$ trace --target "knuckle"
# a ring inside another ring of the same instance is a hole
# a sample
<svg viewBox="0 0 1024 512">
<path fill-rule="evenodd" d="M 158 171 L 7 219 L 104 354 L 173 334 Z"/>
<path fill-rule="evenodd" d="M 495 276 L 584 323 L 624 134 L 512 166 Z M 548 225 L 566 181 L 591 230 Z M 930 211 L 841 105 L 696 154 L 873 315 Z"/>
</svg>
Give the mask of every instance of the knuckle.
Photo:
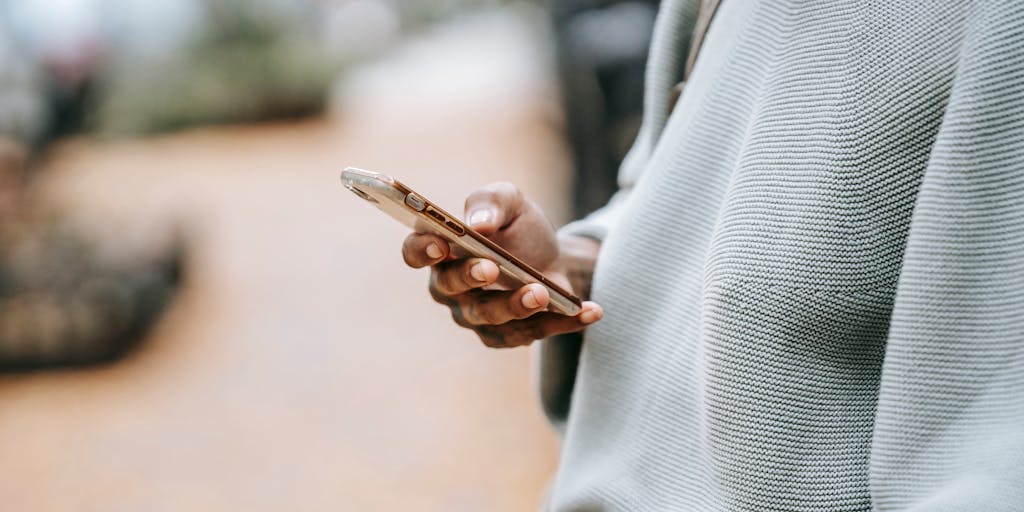
<svg viewBox="0 0 1024 512">
<path fill-rule="evenodd" d="M 507 298 L 508 292 L 493 292 L 484 296 L 479 299 L 479 310 L 484 313 L 487 323 L 494 325 L 500 325 L 517 319 L 517 313 L 510 307 Z"/>
<path fill-rule="evenodd" d="M 465 328 L 472 328 L 472 324 L 468 322 L 465 317 L 464 313 L 460 307 L 456 305 L 452 305 L 454 306 L 449 306 L 451 314 L 452 320 L 458 325 Z"/>
<path fill-rule="evenodd" d="M 412 267 L 418 267 L 420 266 L 419 262 L 408 249 L 403 249 L 402 254 L 403 259 L 406 265 Z"/>
<path fill-rule="evenodd" d="M 486 323 L 481 317 L 476 305 L 471 299 L 462 304 L 461 307 L 463 311 L 463 315 L 467 322 L 475 326 Z"/>
<path fill-rule="evenodd" d="M 437 287 L 441 292 L 449 295 L 462 293 L 475 287 L 470 273 L 469 266 L 466 260 L 461 260 L 448 263 L 441 264 L 435 267 L 438 273 L 437 282 Z"/>
<path fill-rule="evenodd" d="M 490 294 L 495 292 L 486 292 L 484 293 L 474 294 L 469 303 L 469 309 L 475 322 L 480 325 L 484 325 L 495 326 L 500 325 L 508 321 L 506 313 L 501 310 L 500 303 L 494 301 Z"/>
<path fill-rule="evenodd" d="M 501 323 L 499 314 L 486 302 L 478 302 L 474 308 L 475 315 L 480 324 L 490 324 L 492 325 Z"/>
<path fill-rule="evenodd" d="M 493 202 L 495 195 L 493 191 L 488 187 L 484 187 L 473 192 L 467 197 L 464 204 L 467 210 L 473 205 L 476 204 L 488 202 Z"/>
<path fill-rule="evenodd" d="M 482 327 L 475 329 L 475 331 L 482 343 L 486 346 L 492 348 L 503 348 L 508 346 L 506 338 L 500 330 L 489 328 Z"/>
<path fill-rule="evenodd" d="M 405 263 L 410 266 L 417 266 L 419 262 L 416 257 L 416 253 L 414 249 L 415 241 L 411 237 L 407 237 L 402 245 L 402 256 Z"/>
<path fill-rule="evenodd" d="M 509 347 L 516 347 L 521 346 L 527 343 L 522 337 L 517 334 L 513 334 L 505 339 L 506 344 L 502 346 Z"/>
<path fill-rule="evenodd" d="M 437 269 L 437 276 L 435 282 L 435 286 L 440 293 L 444 295 L 451 295 L 458 289 L 455 285 L 452 272 L 450 268 Z"/>
<path fill-rule="evenodd" d="M 522 194 L 519 188 L 511 182 L 493 182 L 475 191 L 468 196 L 465 203 L 467 210 L 470 205 L 484 202 L 488 202 L 497 205 L 506 205 L 504 203 L 515 202 L 522 198 Z"/>
<path fill-rule="evenodd" d="M 497 348 L 501 345 L 494 339 L 488 336 L 481 333 L 477 333 L 479 338 L 484 345 L 490 348 Z"/>
<path fill-rule="evenodd" d="M 504 181 L 495 182 L 487 186 L 486 188 L 496 195 L 507 197 L 516 197 L 520 192 L 517 186 L 510 182 Z"/>
<path fill-rule="evenodd" d="M 444 296 L 450 295 L 450 291 L 446 281 L 447 281 L 443 272 L 438 272 L 437 276 L 434 281 L 433 287 L 437 294 Z"/>
<path fill-rule="evenodd" d="M 523 202 L 523 196 L 521 190 L 515 185 L 509 182 L 499 182 L 492 185 L 495 201 L 500 203 L 503 207 L 510 208 L 517 208 L 519 204 Z"/>
<path fill-rule="evenodd" d="M 473 267 L 476 262 L 473 260 L 467 260 L 461 267 L 460 272 L 458 273 L 461 285 L 468 289 L 474 288 L 476 281 L 473 277 L 471 272 Z"/>
<path fill-rule="evenodd" d="M 436 300 L 441 294 L 438 287 L 438 272 L 435 268 L 430 272 L 430 277 L 428 283 L 428 288 L 431 294 Z"/>
<path fill-rule="evenodd" d="M 506 302 L 506 307 L 508 308 L 510 316 L 515 319 L 524 319 L 530 317 L 534 312 L 523 305 L 520 297 L 512 296 Z"/>
<path fill-rule="evenodd" d="M 450 305 L 451 301 L 451 297 L 441 289 L 439 284 L 438 271 L 434 270 L 431 274 L 431 278 L 428 287 L 431 296 L 436 302 L 447 305 Z"/>
<path fill-rule="evenodd" d="M 529 346 L 537 340 L 531 337 L 519 337 L 516 341 L 514 346 L 518 347 Z"/>
<path fill-rule="evenodd" d="M 547 335 L 547 330 L 542 322 L 528 322 L 523 324 L 523 328 L 520 334 L 520 344 L 529 344 L 536 340 L 545 338 Z"/>
</svg>

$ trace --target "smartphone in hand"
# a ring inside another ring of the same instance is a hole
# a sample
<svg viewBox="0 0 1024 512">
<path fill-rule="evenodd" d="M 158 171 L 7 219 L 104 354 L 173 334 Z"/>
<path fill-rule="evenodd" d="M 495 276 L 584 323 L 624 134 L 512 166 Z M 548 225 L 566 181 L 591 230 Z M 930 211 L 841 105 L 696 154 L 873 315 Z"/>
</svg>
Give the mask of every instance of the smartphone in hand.
<svg viewBox="0 0 1024 512">
<path fill-rule="evenodd" d="M 344 186 L 361 198 L 373 204 L 379 209 L 417 232 L 437 234 L 472 256 L 488 259 L 496 263 L 503 275 L 521 284 L 539 283 L 547 288 L 550 298 L 549 310 L 563 315 L 577 315 L 581 309 L 580 299 L 470 227 L 456 217 L 388 175 L 349 167 L 341 173 L 341 180 Z"/>
</svg>

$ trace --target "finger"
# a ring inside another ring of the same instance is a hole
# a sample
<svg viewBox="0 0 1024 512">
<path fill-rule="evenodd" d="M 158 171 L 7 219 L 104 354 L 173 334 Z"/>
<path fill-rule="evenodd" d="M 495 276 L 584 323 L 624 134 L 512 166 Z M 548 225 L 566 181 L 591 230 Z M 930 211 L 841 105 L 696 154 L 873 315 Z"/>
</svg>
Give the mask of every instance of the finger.
<svg viewBox="0 0 1024 512">
<path fill-rule="evenodd" d="M 524 198 L 518 188 L 511 184 L 502 182 L 488 185 L 474 192 L 465 201 L 465 213 L 468 224 L 481 234 L 488 235 L 492 234 L 511 223 L 518 215 L 524 203 Z"/>
<path fill-rule="evenodd" d="M 544 286 L 537 284 L 530 284 L 516 290 L 506 291 L 484 291 L 477 293 L 470 293 L 460 296 L 458 307 L 462 310 L 462 318 L 471 325 L 501 325 L 513 320 L 526 318 L 545 309 L 549 302 L 549 295 Z"/>
<path fill-rule="evenodd" d="M 470 258 L 440 264 L 436 266 L 432 286 L 437 293 L 446 296 L 453 296 L 494 283 L 498 279 L 499 270 L 496 264 L 492 261 L 480 258 Z"/>
<path fill-rule="evenodd" d="M 528 263 L 537 267 L 544 268 L 551 264 L 558 255 L 558 244 L 556 231 L 539 206 L 524 198 L 520 204 L 518 212 L 514 220 L 492 234 L 488 235 L 489 239 L 512 253 L 525 257 Z"/>
<path fill-rule="evenodd" d="M 550 264 L 557 255 L 557 243 L 554 229 L 540 207 L 525 198 L 519 189 L 508 183 L 495 183 L 476 191 L 467 198 L 465 208 L 467 222 L 473 228 L 500 246 L 521 257 L 528 263 L 536 267 L 544 267 Z"/>
<path fill-rule="evenodd" d="M 403 259 L 408 266 L 415 268 L 419 268 L 436 264 L 446 259 L 450 252 L 449 244 L 442 238 L 436 235 L 413 233 L 406 237 L 403 243 L 402 250 Z"/>
<path fill-rule="evenodd" d="M 593 302 L 583 302 L 583 308 L 577 316 L 567 316 L 554 313 L 540 313 L 529 318 L 511 321 L 505 324 L 496 326 L 479 326 L 475 329 L 484 344 L 493 348 L 504 348 L 528 345 L 537 340 L 560 334 L 579 331 L 600 320 L 603 316 L 603 311 L 600 306 Z"/>
</svg>

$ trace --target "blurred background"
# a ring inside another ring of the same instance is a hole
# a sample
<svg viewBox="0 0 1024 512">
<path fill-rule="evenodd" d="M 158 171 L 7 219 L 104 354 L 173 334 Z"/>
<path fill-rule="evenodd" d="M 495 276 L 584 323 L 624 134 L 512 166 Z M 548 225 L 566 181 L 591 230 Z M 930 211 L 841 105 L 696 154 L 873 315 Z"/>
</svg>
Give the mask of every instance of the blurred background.
<svg viewBox="0 0 1024 512">
<path fill-rule="evenodd" d="M 406 269 L 398 251 L 406 230 L 341 188 L 337 175 L 347 164 L 391 173 L 457 213 L 466 194 L 491 181 L 513 181 L 542 205 L 557 225 L 599 207 L 614 190 L 614 173 L 639 126 L 643 72 L 657 1 L 298 0 L 0 0 L 0 453 L 0 498 L 4 511 L 416 510 L 489 511 L 537 510 L 557 463 L 558 440 L 535 398 L 528 350 L 489 351 L 426 294 L 427 272 Z"/>
</svg>

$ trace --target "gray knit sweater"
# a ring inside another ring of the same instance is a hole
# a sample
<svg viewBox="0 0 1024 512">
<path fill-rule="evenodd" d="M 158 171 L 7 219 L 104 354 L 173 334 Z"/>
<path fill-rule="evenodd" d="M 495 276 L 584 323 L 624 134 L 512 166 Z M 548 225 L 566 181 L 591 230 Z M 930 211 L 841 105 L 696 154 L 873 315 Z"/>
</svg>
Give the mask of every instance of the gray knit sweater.
<svg viewBox="0 0 1024 512">
<path fill-rule="evenodd" d="M 724 0 L 682 97 L 669 116 L 669 90 L 681 78 L 697 1 L 663 1 L 649 68 L 644 127 L 621 173 L 622 192 L 602 211 L 564 230 L 604 239 L 592 291 L 607 315 L 586 333 L 565 428 L 561 465 L 549 495 L 550 510 L 1024 511 L 1024 0 L 892 0 Z M 566 347 L 545 342 L 541 378 L 557 382 Z M 568 388 L 544 386 L 548 406 Z"/>
</svg>

